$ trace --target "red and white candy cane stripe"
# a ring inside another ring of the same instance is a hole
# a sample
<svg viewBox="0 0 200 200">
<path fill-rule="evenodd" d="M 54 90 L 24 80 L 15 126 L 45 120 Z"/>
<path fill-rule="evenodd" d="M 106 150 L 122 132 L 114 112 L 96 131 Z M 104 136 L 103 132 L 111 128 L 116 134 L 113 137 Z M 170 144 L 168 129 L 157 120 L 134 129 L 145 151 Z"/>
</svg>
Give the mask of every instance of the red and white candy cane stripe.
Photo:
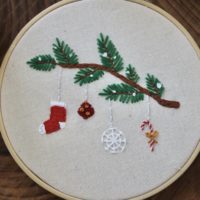
<svg viewBox="0 0 200 200">
<path fill-rule="evenodd" d="M 151 151 L 155 151 L 154 150 L 156 144 L 155 140 L 152 140 L 149 144 Z"/>
<path fill-rule="evenodd" d="M 151 135 L 152 133 L 153 135 L 154 130 L 153 126 L 150 121 L 151 120 L 146 120 L 142 122 L 141 126 L 140 126 L 142 131 L 144 131 L 147 127 L 149 130 Z M 149 146 L 152 152 L 153 152 L 156 144 L 157 143 L 155 139 L 151 139 L 148 143 L 149 143 Z"/>
<path fill-rule="evenodd" d="M 149 120 L 146 120 L 142 122 L 141 126 L 140 126 L 142 131 L 144 131 L 146 127 L 148 127 L 151 134 L 154 130 L 153 127 L 153 126 L 150 122 Z"/>
</svg>

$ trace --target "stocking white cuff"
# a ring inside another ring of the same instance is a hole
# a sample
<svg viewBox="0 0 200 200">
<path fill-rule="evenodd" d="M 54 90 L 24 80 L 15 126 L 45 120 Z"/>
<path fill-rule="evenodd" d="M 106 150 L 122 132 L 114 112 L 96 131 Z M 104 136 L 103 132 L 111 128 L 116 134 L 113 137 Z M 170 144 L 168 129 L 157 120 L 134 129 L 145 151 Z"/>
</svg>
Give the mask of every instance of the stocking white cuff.
<svg viewBox="0 0 200 200">
<path fill-rule="evenodd" d="M 65 102 L 59 101 L 51 101 L 50 105 L 53 106 L 55 106 L 66 107 L 66 106 Z"/>
</svg>

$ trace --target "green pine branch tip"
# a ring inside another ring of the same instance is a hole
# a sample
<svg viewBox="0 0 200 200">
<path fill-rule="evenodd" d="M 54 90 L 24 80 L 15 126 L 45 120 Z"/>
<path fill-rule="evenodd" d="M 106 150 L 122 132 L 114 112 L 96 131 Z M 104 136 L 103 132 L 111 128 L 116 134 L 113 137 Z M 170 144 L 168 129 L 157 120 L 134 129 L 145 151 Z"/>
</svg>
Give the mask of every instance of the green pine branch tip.
<svg viewBox="0 0 200 200">
<path fill-rule="evenodd" d="M 57 61 L 60 64 L 78 64 L 78 57 L 75 53 L 73 49 L 70 48 L 68 44 L 67 44 L 63 41 L 62 41 L 57 38 L 56 39 L 56 43 L 53 44 L 53 51 Z"/>
<path fill-rule="evenodd" d="M 27 63 L 30 67 L 36 70 L 43 71 L 50 71 L 55 68 L 56 64 L 56 62 L 54 58 L 50 55 L 41 55 L 37 56 L 33 58 L 29 61 Z"/>
<path fill-rule="evenodd" d="M 116 84 L 108 85 L 107 88 L 103 89 L 104 90 L 100 93 L 99 94 L 100 96 L 104 96 L 106 100 L 117 101 L 119 101 L 123 103 L 135 103 L 143 100 L 144 98 L 144 94 L 141 93 L 136 89 L 127 84 L 121 83 L 120 84 Z"/>
<path fill-rule="evenodd" d="M 109 36 L 104 36 L 101 32 L 97 41 L 98 49 L 100 56 L 101 62 L 103 65 L 111 68 L 115 70 L 114 71 L 118 72 L 122 70 L 123 70 L 124 67 L 122 66 L 124 65 L 123 60 L 114 44 L 110 39 Z"/>
<path fill-rule="evenodd" d="M 137 83 L 138 82 L 140 78 L 136 71 L 134 67 L 131 67 L 133 66 L 129 64 L 127 68 L 126 69 L 126 76 L 129 80 L 133 80 L 132 81 Z"/>
<path fill-rule="evenodd" d="M 150 93 L 155 94 L 161 97 L 163 95 L 164 91 L 164 87 L 162 83 L 153 75 L 147 74 L 146 80 L 146 84 L 147 88 L 148 89 Z"/>
<path fill-rule="evenodd" d="M 100 79 L 104 74 L 104 72 L 103 71 L 89 68 L 84 68 L 86 69 L 80 69 L 76 74 L 74 78 L 74 83 L 78 83 L 81 86 L 85 84 L 88 84 Z"/>
</svg>

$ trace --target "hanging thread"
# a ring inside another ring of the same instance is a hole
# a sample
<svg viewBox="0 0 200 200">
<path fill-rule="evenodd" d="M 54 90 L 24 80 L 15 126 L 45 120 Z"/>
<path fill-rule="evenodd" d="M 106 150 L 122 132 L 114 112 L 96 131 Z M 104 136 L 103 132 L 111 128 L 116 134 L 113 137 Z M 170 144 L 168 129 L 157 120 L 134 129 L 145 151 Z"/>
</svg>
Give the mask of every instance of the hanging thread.
<svg viewBox="0 0 200 200">
<path fill-rule="evenodd" d="M 113 126 L 113 114 L 112 103 L 109 99 L 109 127 L 112 128 Z"/>
<path fill-rule="evenodd" d="M 88 84 L 86 84 L 85 93 L 85 101 L 88 101 L 89 95 L 89 91 L 88 93 L 89 87 L 88 89 Z"/>
<path fill-rule="evenodd" d="M 150 120 L 151 114 L 150 102 L 150 98 L 151 97 L 147 96 L 147 120 Z"/>
<path fill-rule="evenodd" d="M 57 88 L 58 86 L 57 90 L 58 92 L 57 97 L 58 101 L 61 101 L 61 97 L 62 87 L 62 80 L 63 68 L 59 68 L 58 73 L 58 84 Z"/>
</svg>

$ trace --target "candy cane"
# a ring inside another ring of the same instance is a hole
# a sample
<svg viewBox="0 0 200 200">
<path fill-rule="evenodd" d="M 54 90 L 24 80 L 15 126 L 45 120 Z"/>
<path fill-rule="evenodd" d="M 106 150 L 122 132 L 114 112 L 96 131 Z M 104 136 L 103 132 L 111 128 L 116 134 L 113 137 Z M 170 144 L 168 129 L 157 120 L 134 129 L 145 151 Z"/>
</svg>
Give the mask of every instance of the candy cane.
<svg viewBox="0 0 200 200">
<path fill-rule="evenodd" d="M 140 127 L 143 132 L 147 127 L 149 130 L 150 134 L 153 134 L 154 133 L 154 129 L 152 124 L 151 124 L 150 120 L 147 120 L 143 121 Z M 151 137 L 148 143 L 149 143 L 149 146 L 152 152 L 154 151 L 155 146 L 157 143 L 157 141 L 153 138 L 152 140 Z"/>
<path fill-rule="evenodd" d="M 140 127 L 141 127 L 141 130 L 144 131 L 146 127 L 148 127 L 151 134 L 152 133 L 154 131 L 153 126 L 150 122 L 149 120 L 145 120 L 147 121 L 143 121 Z"/>
</svg>

